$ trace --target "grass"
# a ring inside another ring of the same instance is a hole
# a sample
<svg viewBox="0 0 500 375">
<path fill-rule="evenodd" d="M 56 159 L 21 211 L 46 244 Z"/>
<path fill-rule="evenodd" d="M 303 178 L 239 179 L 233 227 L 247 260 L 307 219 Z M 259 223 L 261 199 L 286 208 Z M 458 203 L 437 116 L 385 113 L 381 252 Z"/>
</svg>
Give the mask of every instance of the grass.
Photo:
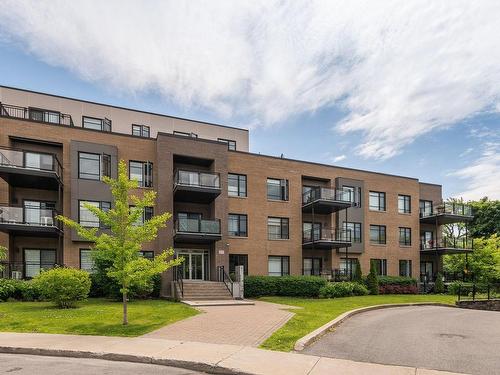
<svg viewBox="0 0 500 375">
<path fill-rule="evenodd" d="M 426 302 L 437 302 L 449 304 L 454 304 L 456 297 L 447 295 L 380 295 L 376 296 L 369 296 L 351 297 L 332 299 L 313 299 L 286 297 L 263 297 L 259 300 L 299 307 L 302 309 L 291 309 L 295 314 L 285 325 L 278 330 L 261 345 L 262 348 L 280 351 L 289 351 L 293 350 L 294 345 L 297 340 L 343 313 L 350 310 L 373 305 L 397 303 Z"/>
<path fill-rule="evenodd" d="M 0 302 L 0 331 L 9 332 L 48 333 L 113 336 L 138 336 L 152 331 L 166 325 L 197 314 L 197 311 L 184 304 L 162 300 L 147 300 L 133 301 L 128 304 L 129 326 L 122 326 L 122 306 L 121 302 L 115 302 L 102 299 L 90 299 L 79 303 L 76 309 L 57 309 L 49 302 Z"/>
</svg>

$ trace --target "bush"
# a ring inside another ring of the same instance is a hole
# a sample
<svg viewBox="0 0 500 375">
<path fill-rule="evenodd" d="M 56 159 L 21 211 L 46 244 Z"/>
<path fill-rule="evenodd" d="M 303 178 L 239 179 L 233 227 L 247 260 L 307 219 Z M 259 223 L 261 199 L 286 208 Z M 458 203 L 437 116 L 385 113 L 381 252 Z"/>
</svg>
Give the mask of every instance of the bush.
<svg viewBox="0 0 500 375">
<path fill-rule="evenodd" d="M 367 289 L 368 289 L 370 294 L 374 295 L 378 295 L 379 293 L 379 284 L 378 279 L 375 268 L 375 264 L 371 261 L 370 267 L 370 271 L 367 277 L 366 282 Z"/>
<path fill-rule="evenodd" d="M 285 276 L 281 277 L 265 276 L 247 276 L 244 280 L 244 292 L 246 297 L 271 296 L 284 296 L 307 297 L 318 297 L 320 289 L 328 283 L 324 278 L 313 276 Z"/>
<path fill-rule="evenodd" d="M 443 280 L 443 276 L 441 273 L 437 273 L 436 280 L 434 287 L 434 292 L 440 294 L 444 293 L 445 289 L 445 286 Z"/>
<path fill-rule="evenodd" d="M 460 281 L 453 281 L 455 282 L 451 282 L 448 286 L 448 294 L 453 295 L 458 295 L 460 291 L 460 296 L 468 296 L 473 290 L 473 285 L 474 284 Z"/>
<path fill-rule="evenodd" d="M 379 285 L 415 285 L 417 284 L 417 280 L 413 278 L 409 277 L 397 276 L 378 276 L 378 281 Z"/>
<path fill-rule="evenodd" d="M 13 283 L 11 282 L 14 280 L 4 279 L 0 279 L 0 301 L 6 301 L 10 298 L 13 298 L 13 295 L 15 291 L 15 287 Z"/>
<path fill-rule="evenodd" d="M 392 284 L 382 284 L 384 285 L 379 285 L 379 294 L 418 294 L 418 289 L 417 285 Z"/>
<path fill-rule="evenodd" d="M 34 280 L 40 290 L 42 297 L 51 301 L 59 308 L 70 308 L 75 307 L 77 301 L 85 300 L 89 295 L 91 284 L 90 276 L 86 271 L 70 268 L 61 268 L 57 267 L 46 271 L 42 271 Z"/>
<path fill-rule="evenodd" d="M 369 293 L 368 289 L 363 285 L 359 283 L 355 282 L 332 282 L 321 288 L 319 292 L 319 298 L 334 298 L 366 295 Z"/>
<path fill-rule="evenodd" d="M 363 279 L 361 267 L 359 260 L 356 261 L 356 266 L 355 271 L 353 277 L 353 281 L 360 283 L 364 282 L 363 281 Z"/>
</svg>

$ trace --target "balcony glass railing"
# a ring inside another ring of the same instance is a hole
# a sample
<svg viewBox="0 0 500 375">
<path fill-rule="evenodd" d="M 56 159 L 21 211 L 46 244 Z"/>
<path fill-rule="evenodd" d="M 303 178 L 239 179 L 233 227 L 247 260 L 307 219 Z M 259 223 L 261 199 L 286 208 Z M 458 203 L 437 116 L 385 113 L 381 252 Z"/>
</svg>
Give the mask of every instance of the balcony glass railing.
<svg viewBox="0 0 500 375">
<path fill-rule="evenodd" d="M 435 207 L 431 208 L 420 209 L 420 217 L 427 217 L 431 216 L 444 214 L 460 216 L 469 216 L 469 217 L 473 215 L 471 206 L 463 203 L 443 202 Z"/>
<path fill-rule="evenodd" d="M 62 176 L 62 168 L 60 162 L 54 154 L 37 152 L 26 150 L 21 150 L 4 147 L 0 147 L 0 166 L 5 167 L 19 168 L 33 170 L 52 172 L 55 172 L 58 176 Z"/>
<path fill-rule="evenodd" d="M 0 226 L 2 223 L 32 226 L 40 226 L 55 227 L 59 228 L 60 224 L 55 218 L 57 214 L 56 210 L 34 207 L 15 207 L 4 205 L 0 205 Z"/>
<path fill-rule="evenodd" d="M 216 219 L 212 220 L 203 219 L 185 218 L 177 218 L 175 225 L 176 232 L 190 233 L 209 234 L 220 234 L 221 232 L 220 220 Z"/>
<path fill-rule="evenodd" d="M 421 239 L 420 246 L 421 250 L 430 250 L 438 248 L 464 249 L 473 249 L 473 241 L 471 238 L 459 237 L 461 238 L 448 237 L 444 237 L 438 240 L 425 240 Z"/>
<path fill-rule="evenodd" d="M 177 170 L 175 177 L 175 185 L 187 186 L 192 187 L 208 188 L 215 189 L 220 189 L 220 178 L 219 174 L 214 173 L 200 172 Z"/>
<path fill-rule="evenodd" d="M 307 204 L 319 200 L 337 201 L 339 202 L 350 203 L 354 202 L 353 191 L 348 189 L 334 189 L 328 188 L 318 187 L 307 191 L 303 193 L 303 204 Z"/>
<path fill-rule="evenodd" d="M 320 241 L 343 242 L 351 242 L 351 230 L 332 229 L 310 230 L 303 230 L 303 243 L 315 242 Z"/>
<path fill-rule="evenodd" d="M 33 108 L 22 107 L 0 103 L 0 117 L 6 117 L 23 119 L 53 124 L 72 126 L 74 126 L 71 115 L 49 110 Z"/>
</svg>

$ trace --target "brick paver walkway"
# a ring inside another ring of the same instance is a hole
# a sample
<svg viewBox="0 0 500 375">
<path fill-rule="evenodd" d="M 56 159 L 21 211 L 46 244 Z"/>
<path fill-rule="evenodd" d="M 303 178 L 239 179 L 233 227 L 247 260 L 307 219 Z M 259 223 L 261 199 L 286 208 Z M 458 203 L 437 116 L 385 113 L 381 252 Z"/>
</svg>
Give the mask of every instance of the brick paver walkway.
<svg viewBox="0 0 500 375">
<path fill-rule="evenodd" d="M 284 324 L 293 316 L 292 312 L 284 310 L 292 307 L 271 303 L 256 301 L 255 305 L 239 306 L 216 306 L 198 307 L 203 313 L 164 327 L 141 337 L 193 341 L 207 343 L 228 344 L 250 346 L 257 346 Z"/>
</svg>

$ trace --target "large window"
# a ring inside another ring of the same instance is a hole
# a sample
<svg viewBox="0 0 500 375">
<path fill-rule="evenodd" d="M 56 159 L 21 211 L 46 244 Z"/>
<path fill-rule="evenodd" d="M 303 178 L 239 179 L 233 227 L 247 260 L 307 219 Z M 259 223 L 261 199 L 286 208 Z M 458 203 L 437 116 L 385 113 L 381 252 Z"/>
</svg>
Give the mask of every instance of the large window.
<svg viewBox="0 0 500 375">
<path fill-rule="evenodd" d="M 400 260 L 399 263 L 399 275 L 402 276 L 407 277 L 411 277 L 412 275 L 412 260 Z"/>
<path fill-rule="evenodd" d="M 268 217 L 268 239 L 270 240 L 289 239 L 289 219 L 287 218 L 272 217 Z"/>
<path fill-rule="evenodd" d="M 142 137 L 149 138 L 150 136 L 150 127 L 145 125 L 140 125 L 132 124 L 132 135 Z"/>
<path fill-rule="evenodd" d="M 145 162 L 139 161 L 129 161 L 129 180 L 137 180 L 139 184 L 139 187 L 153 187 L 153 163 L 149 162 L 150 161 Z"/>
<path fill-rule="evenodd" d="M 429 216 L 432 214 L 433 210 L 433 202 L 428 200 L 420 200 L 419 204 L 420 212 L 420 216 L 425 217 L 425 216 Z"/>
<path fill-rule="evenodd" d="M 84 116 L 83 116 L 82 120 L 82 124 L 84 128 L 102 131 L 109 132 L 111 132 L 111 120 L 110 120 L 106 118 L 103 119 Z"/>
<path fill-rule="evenodd" d="M 94 215 L 91 211 L 86 208 L 85 205 L 86 204 L 99 208 L 104 211 L 108 211 L 111 207 L 111 203 L 109 202 L 89 201 L 79 200 L 79 222 L 82 226 L 87 227 L 101 227 L 100 221 L 99 221 L 98 217 Z"/>
<path fill-rule="evenodd" d="M 243 266 L 244 270 L 244 275 L 248 275 L 248 255 L 246 254 L 229 254 L 229 271 L 230 275 L 235 273 L 236 266 Z"/>
<path fill-rule="evenodd" d="M 386 209 L 386 194 L 383 192 L 378 192 L 370 191 L 369 194 L 369 209 L 372 210 L 381 211 L 385 211 Z"/>
<path fill-rule="evenodd" d="M 370 243 L 375 244 L 386 244 L 386 226 L 384 225 L 370 225 Z"/>
<path fill-rule="evenodd" d="M 355 187 L 349 186 L 343 186 L 343 190 L 349 192 L 349 201 L 353 203 L 355 203 L 356 199 L 355 198 L 355 191 L 356 191 Z"/>
<path fill-rule="evenodd" d="M 289 187 L 288 180 L 284 179 L 279 179 L 267 178 L 267 198 L 270 200 L 277 200 L 288 201 L 289 197 Z"/>
<path fill-rule="evenodd" d="M 218 141 L 222 143 L 226 143 L 228 147 L 229 150 L 236 150 L 236 141 L 227 139 L 219 138 L 218 137 Z"/>
<path fill-rule="evenodd" d="M 228 195 L 236 197 L 247 197 L 247 175 L 233 174 L 229 173 L 228 176 Z"/>
<path fill-rule="evenodd" d="M 308 276 L 315 275 L 313 276 L 318 276 L 321 274 L 322 264 L 322 258 L 318 257 L 313 257 L 311 258 L 303 258 L 303 275 Z"/>
<path fill-rule="evenodd" d="M 229 236 L 233 236 L 244 237 L 248 236 L 247 227 L 247 215 L 243 214 L 228 214 L 228 232 Z"/>
<path fill-rule="evenodd" d="M 94 262 L 91 254 L 91 250 L 89 249 L 80 249 L 80 269 L 90 272 L 92 272 L 94 267 Z"/>
<path fill-rule="evenodd" d="M 111 156 L 106 154 L 98 154 L 82 152 L 78 152 L 78 168 L 79 178 L 82 179 L 100 180 L 104 176 L 111 177 Z"/>
<path fill-rule="evenodd" d="M 24 249 L 24 260 L 25 272 L 24 277 L 31 278 L 36 276 L 43 270 L 54 268 L 56 261 L 56 250 L 52 249 Z"/>
<path fill-rule="evenodd" d="M 342 258 L 340 261 L 340 270 L 343 275 L 347 276 L 351 276 L 354 274 L 357 264 L 358 260 L 355 258 L 351 258 L 345 259 L 347 258 Z"/>
<path fill-rule="evenodd" d="M 287 256 L 269 256 L 268 259 L 268 275 L 271 276 L 284 276 L 289 275 L 289 257 Z"/>
<path fill-rule="evenodd" d="M 398 212 L 407 214 L 411 213 L 411 197 L 407 195 L 398 195 Z"/>
<path fill-rule="evenodd" d="M 371 259 L 371 264 L 373 264 L 375 268 L 376 274 L 380 276 L 386 276 L 387 274 L 387 260 L 385 259 Z"/>
<path fill-rule="evenodd" d="M 354 242 L 360 243 L 362 240 L 362 236 L 361 223 L 355 222 L 344 222 L 343 225 L 343 229 L 345 230 L 349 230 L 351 234 L 351 241 Z"/>
<path fill-rule="evenodd" d="M 399 227 L 399 244 L 402 246 L 411 246 L 411 228 L 405 227 Z"/>
</svg>

